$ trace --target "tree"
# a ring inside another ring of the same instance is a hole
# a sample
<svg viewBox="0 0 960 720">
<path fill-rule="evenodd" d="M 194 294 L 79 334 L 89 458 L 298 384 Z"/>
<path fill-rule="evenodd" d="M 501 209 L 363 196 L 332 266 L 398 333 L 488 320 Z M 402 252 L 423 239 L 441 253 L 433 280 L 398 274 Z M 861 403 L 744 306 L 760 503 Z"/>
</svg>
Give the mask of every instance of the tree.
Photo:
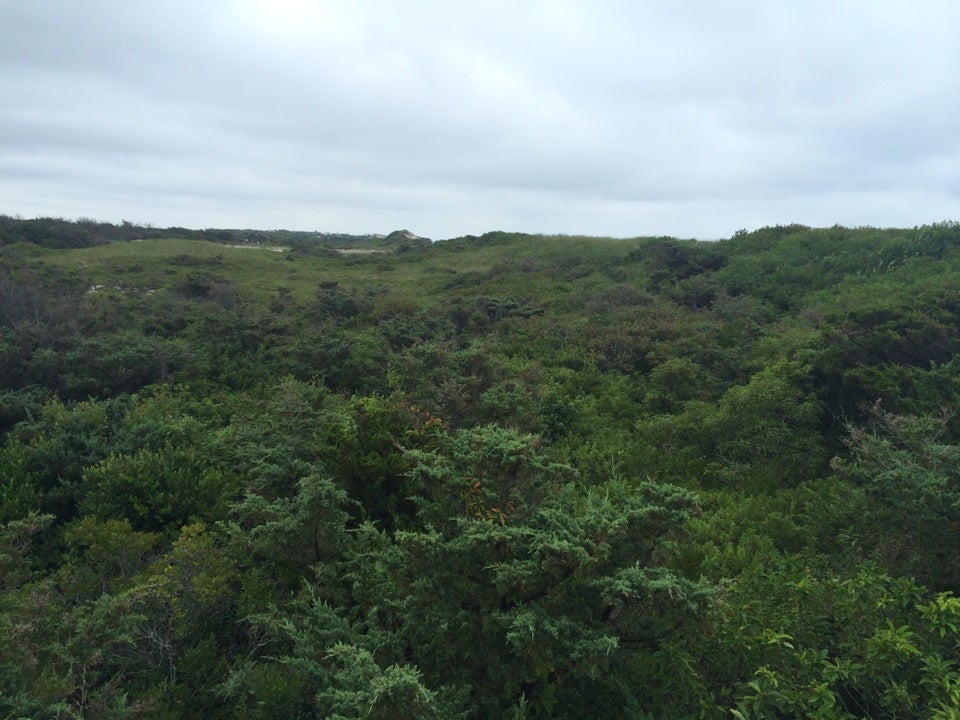
<svg viewBox="0 0 960 720">
<path fill-rule="evenodd" d="M 287 700 L 286 712 L 334 713 L 345 696 L 328 688 L 347 687 L 351 697 L 380 697 L 375 689 L 399 683 L 401 698 L 413 693 L 431 709 L 478 718 L 522 717 L 622 717 L 645 691 L 632 683 L 638 656 L 653 657 L 662 643 L 697 621 L 707 594 L 706 586 L 682 578 L 665 567 L 669 538 L 697 508 L 689 492 L 667 485 L 611 483 L 585 491 L 570 483 L 570 470 L 547 459 L 533 437 L 493 426 L 457 431 L 436 428 L 433 448 L 409 450 L 412 479 L 418 490 L 416 523 L 388 534 L 369 523 L 340 534 L 341 550 L 315 566 L 316 577 L 293 605 L 258 620 L 301 692 Z M 271 661 L 264 657 L 234 677 L 236 693 L 264 681 Z M 368 670 L 364 684 L 357 686 L 357 667 L 341 666 L 339 659 L 349 656 Z M 618 699 L 602 708 L 594 703 L 598 697 Z"/>
<path fill-rule="evenodd" d="M 960 591 L 960 448 L 953 439 L 954 413 L 948 410 L 938 415 L 914 416 L 893 414 L 877 404 L 871 410 L 872 422 L 865 427 L 851 426 L 848 442 L 852 457 L 835 460 L 834 467 L 844 476 L 864 489 L 868 502 L 855 529 L 863 545 L 891 572 L 915 577 L 934 589 Z"/>
</svg>

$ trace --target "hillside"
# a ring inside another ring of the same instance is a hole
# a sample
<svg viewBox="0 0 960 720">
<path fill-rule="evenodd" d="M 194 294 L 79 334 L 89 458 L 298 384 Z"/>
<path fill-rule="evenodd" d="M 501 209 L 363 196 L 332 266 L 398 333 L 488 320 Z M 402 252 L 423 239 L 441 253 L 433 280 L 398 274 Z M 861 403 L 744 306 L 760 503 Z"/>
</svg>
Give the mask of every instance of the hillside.
<svg viewBox="0 0 960 720">
<path fill-rule="evenodd" d="M 770 227 L 709 243 L 663 237 L 620 240 L 498 232 L 431 243 L 409 231 L 363 236 L 277 231 L 159 229 L 0 217 L 0 715 L 6 717 L 671 718 L 849 717 L 948 718 L 960 701 L 960 600 L 960 429 L 955 414 L 960 398 L 960 224 L 946 223 L 910 229 Z"/>
</svg>

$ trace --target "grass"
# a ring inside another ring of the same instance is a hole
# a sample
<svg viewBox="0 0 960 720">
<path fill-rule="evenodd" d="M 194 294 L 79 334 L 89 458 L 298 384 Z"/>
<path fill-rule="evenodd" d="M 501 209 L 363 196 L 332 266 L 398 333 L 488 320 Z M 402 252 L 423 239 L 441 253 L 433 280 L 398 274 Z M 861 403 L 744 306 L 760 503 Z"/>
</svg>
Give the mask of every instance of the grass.
<svg viewBox="0 0 960 720">
<path fill-rule="evenodd" d="M 627 263 L 627 254 L 636 246 L 636 242 L 596 238 L 502 235 L 491 241 L 484 238 L 440 242 L 423 250 L 397 254 L 313 254 L 295 251 L 280 252 L 234 247 L 204 240 L 160 239 L 115 243 L 80 249 L 52 250 L 30 247 L 9 246 L 0 252 L 14 254 L 35 271 L 73 280 L 80 289 L 103 285 L 125 291 L 173 290 L 195 278 L 226 279 L 240 296 L 256 302 L 265 302 L 284 294 L 299 302 L 310 302 L 322 282 L 334 282 L 362 293 L 391 295 L 424 300 L 488 296 L 550 303 L 572 291 L 585 292 L 608 283 L 610 279 L 643 282 L 635 263 Z"/>
</svg>

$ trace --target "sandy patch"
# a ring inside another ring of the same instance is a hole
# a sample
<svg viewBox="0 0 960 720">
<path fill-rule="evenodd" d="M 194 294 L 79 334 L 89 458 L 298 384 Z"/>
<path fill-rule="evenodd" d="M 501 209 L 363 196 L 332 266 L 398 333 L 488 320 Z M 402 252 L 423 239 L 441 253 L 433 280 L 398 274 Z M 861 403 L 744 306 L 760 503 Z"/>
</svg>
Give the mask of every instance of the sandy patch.
<svg viewBox="0 0 960 720">
<path fill-rule="evenodd" d="M 267 250 L 277 252 L 284 252 L 289 250 L 290 248 L 286 247 L 276 246 L 247 245 L 232 244 L 234 245 L 226 245 L 226 247 L 241 249 L 246 249 Z"/>
</svg>

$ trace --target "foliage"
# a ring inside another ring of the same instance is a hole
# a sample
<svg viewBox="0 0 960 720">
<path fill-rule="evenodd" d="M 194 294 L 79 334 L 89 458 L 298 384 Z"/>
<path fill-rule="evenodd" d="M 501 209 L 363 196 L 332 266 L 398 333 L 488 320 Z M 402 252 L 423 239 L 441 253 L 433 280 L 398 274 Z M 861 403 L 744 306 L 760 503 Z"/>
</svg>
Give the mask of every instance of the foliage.
<svg viewBox="0 0 960 720">
<path fill-rule="evenodd" d="M 675 487 L 647 485 L 634 489 L 615 483 L 584 494 L 563 481 L 564 468 L 547 463 L 529 438 L 494 427 L 441 435 L 433 451 L 410 450 L 414 463 L 411 474 L 421 488 L 416 529 L 385 533 L 368 524 L 340 535 L 343 548 L 328 540 L 314 581 L 289 608 L 257 617 L 256 622 L 287 650 L 276 660 L 288 668 L 301 692 L 286 701 L 285 712 L 316 714 L 355 713 L 360 697 L 385 718 L 407 702 L 423 717 L 499 717 L 522 706 L 530 717 L 579 717 L 589 706 L 588 698 L 611 687 L 609 673 L 624 672 L 639 647 L 655 646 L 696 618 L 707 589 L 666 569 L 664 537 L 684 522 L 694 508 L 692 495 Z M 228 685 L 231 698 L 263 679 L 265 671 L 262 661 L 243 667 Z M 333 538 L 337 522 L 344 528 L 345 515 L 324 526 Z"/>
<path fill-rule="evenodd" d="M 764 578 L 744 579 L 748 586 L 736 589 L 728 607 L 742 604 L 746 611 L 731 615 L 722 627 L 719 642 L 739 645 L 743 677 L 731 690 L 736 702 L 731 711 L 736 718 L 797 717 L 852 718 L 869 717 L 948 718 L 960 699 L 960 678 L 954 660 L 958 641 L 956 616 L 960 609 L 960 600 L 947 593 L 924 599 L 922 589 L 911 581 L 893 579 L 867 565 L 848 578 L 824 577 L 807 569 L 785 568 Z M 774 593 L 765 601 L 758 592 Z"/>
<path fill-rule="evenodd" d="M 384 236 L 226 229 L 147 228 L 130 224 L 0 217 L 0 717 L 77 718 L 682 718 L 950 718 L 960 703 L 959 433 L 954 409 L 960 404 L 960 224 L 948 222 L 913 229 L 766 227 L 711 244 L 654 236 L 624 240 L 497 233 L 432 243 L 403 230 Z"/>
<path fill-rule="evenodd" d="M 953 413 L 920 417 L 893 415 L 878 404 L 872 408 L 872 423 L 866 427 L 852 427 L 849 440 L 852 453 L 850 461 L 836 463 L 837 469 L 864 489 L 868 502 L 862 522 L 856 527 L 863 545 L 873 550 L 878 560 L 892 572 L 914 576 L 932 588 L 960 591 L 960 561 L 957 553 L 960 541 L 960 447 L 952 441 Z"/>
</svg>

